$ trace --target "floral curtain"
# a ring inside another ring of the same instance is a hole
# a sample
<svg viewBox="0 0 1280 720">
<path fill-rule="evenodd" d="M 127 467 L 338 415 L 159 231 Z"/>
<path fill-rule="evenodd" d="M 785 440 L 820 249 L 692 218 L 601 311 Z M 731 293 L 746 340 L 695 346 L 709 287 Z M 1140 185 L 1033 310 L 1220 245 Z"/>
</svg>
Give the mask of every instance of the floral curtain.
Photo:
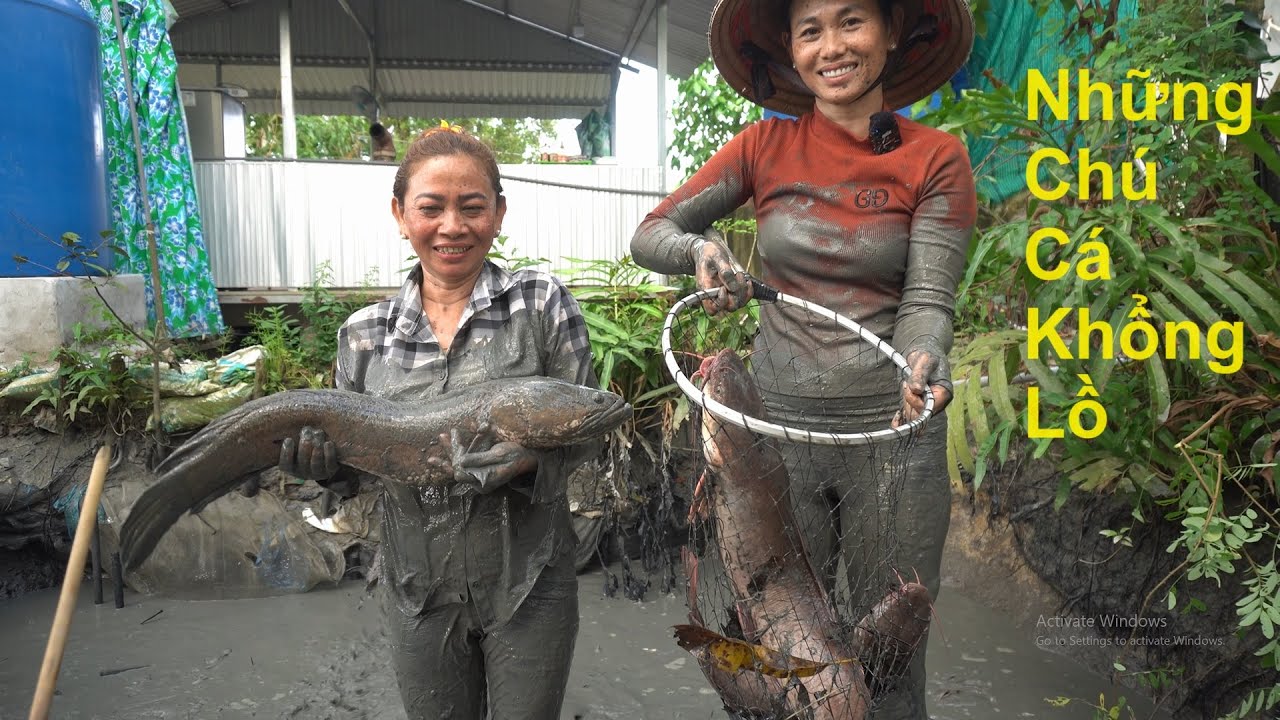
<svg viewBox="0 0 1280 720">
<path fill-rule="evenodd" d="M 192 337 L 221 333 L 224 327 L 202 230 L 186 128 L 177 82 L 177 63 L 168 32 L 172 10 L 164 0 L 118 0 L 137 112 L 152 219 L 156 229 L 160 281 L 169 336 Z M 102 56 L 105 148 L 112 227 L 125 256 L 116 255 L 115 270 L 124 273 L 138 273 L 145 277 L 149 319 L 155 322 L 155 303 L 128 96 L 111 0 L 78 0 L 99 26 Z"/>
</svg>

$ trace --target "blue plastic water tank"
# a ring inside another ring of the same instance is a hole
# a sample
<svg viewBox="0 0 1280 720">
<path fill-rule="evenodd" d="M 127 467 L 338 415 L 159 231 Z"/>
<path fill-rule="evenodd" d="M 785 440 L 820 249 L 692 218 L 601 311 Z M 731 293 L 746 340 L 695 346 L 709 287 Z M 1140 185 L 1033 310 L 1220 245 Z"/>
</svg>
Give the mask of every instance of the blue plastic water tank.
<svg viewBox="0 0 1280 720">
<path fill-rule="evenodd" d="M 96 24 L 75 0 L 0 0 L 0 24 L 6 38 L 0 45 L 0 84 L 5 96 L 0 108 L 0 277 L 54 275 L 37 264 L 53 268 L 66 253 L 56 243 L 65 232 L 74 232 L 95 246 L 108 226 L 99 37 Z M 29 257 L 32 263 L 19 266 L 13 259 L 13 254 Z M 79 274 L 85 271 L 74 266 L 68 270 Z"/>
</svg>

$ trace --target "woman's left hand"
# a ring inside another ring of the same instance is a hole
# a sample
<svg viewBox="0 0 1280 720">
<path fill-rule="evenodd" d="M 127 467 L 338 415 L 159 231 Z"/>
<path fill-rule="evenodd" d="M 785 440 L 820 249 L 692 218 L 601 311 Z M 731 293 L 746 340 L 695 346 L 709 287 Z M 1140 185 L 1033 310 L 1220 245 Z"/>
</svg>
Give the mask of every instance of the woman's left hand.
<svg viewBox="0 0 1280 720">
<path fill-rule="evenodd" d="M 902 424 L 914 421 L 923 414 L 926 404 L 926 387 L 933 394 L 934 402 L 932 412 L 935 416 L 942 411 L 952 398 L 952 394 L 946 385 L 939 384 L 927 385 L 929 379 L 934 376 L 939 364 L 939 358 L 919 350 L 910 352 L 906 359 L 911 371 L 910 378 L 902 384 L 902 405 L 890 425 L 895 428 Z"/>
<path fill-rule="evenodd" d="M 484 450 L 462 454 L 454 464 L 455 478 L 459 483 L 477 486 L 481 493 L 488 493 L 508 483 L 519 476 L 538 471 L 538 456 L 516 442 L 499 442 Z"/>
</svg>

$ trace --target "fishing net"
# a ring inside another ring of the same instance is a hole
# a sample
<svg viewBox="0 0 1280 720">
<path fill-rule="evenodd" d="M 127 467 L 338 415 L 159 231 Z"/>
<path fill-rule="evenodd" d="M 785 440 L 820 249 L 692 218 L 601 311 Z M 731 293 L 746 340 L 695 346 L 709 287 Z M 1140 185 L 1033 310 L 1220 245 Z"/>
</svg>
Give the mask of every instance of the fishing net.
<svg viewBox="0 0 1280 720">
<path fill-rule="evenodd" d="M 905 360 L 885 343 L 847 318 L 757 285 L 757 300 L 729 316 L 708 317 L 697 304 L 699 293 L 679 302 L 668 316 L 663 349 L 671 373 L 689 398 L 704 457 L 703 472 L 690 480 L 687 544 L 680 550 L 690 624 L 677 628 L 677 641 L 692 653 L 733 716 L 761 718 L 858 718 L 887 705 L 922 716 L 923 652 L 949 506 L 944 468 L 945 433 L 923 419 L 896 429 L 890 424 L 899 406 Z"/>
</svg>

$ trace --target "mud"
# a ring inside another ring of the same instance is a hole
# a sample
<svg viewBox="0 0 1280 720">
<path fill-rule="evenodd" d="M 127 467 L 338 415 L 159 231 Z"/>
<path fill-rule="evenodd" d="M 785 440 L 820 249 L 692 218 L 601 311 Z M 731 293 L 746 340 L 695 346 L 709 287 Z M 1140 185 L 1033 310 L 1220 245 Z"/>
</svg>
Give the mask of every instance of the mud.
<svg viewBox="0 0 1280 720">
<path fill-rule="evenodd" d="M 37 590 L 59 586 L 65 573 L 65 556 L 41 545 L 32 545 L 19 552 L 6 552 L 0 549 L 0 600 L 12 598 Z"/>
<path fill-rule="evenodd" d="M 1275 684 L 1275 671 L 1263 668 L 1254 654 L 1264 641 L 1257 630 L 1241 638 L 1235 635 L 1237 600 L 1246 593 L 1241 583 L 1248 573 L 1223 574 L 1221 585 L 1210 579 L 1178 582 L 1178 608 L 1167 610 L 1165 590 L 1151 590 L 1172 571 L 1184 555 L 1166 551 L 1182 529 L 1174 523 L 1133 523 L 1131 501 L 1119 494 L 1072 493 L 1059 511 L 1051 505 L 1060 478 L 1047 463 L 1031 463 L 1019 471 L 1016 482 L 1006 484 L 1000 496 L 1003 509 L 999 523 L 1012 540 L 1014 555 L 1024 559 L 1025 566 L 1061 598 L 1055 609 L 1057 615 L 1093 618 L 1099 626 L 1111 619 L 1112 629 L 1097 627 L 1098 641 L 1079 647 L 1076 656 L 1098 668 L 1119 661 L 1130 671 L 1161 670 L 1176 674 L 1176 680 L 1168 686 L 1163 703 L 1185 718 L 1219 717 L 1237 708 L 1246 693 Z M 1131 547 L 1115 544 L 1099 531 L 1132 526 Z M 1242 501 L 1225 492 L 1225 514 L 1242 512 Z M 1192 598 L 1204 604 L 1204 610 L 1188 611 Z M 1130 626 L 1136 620 L 1143 624 L 1135 630 Z"/>
<path fill-rule="evenodd" d="M 382 635 L 377 604 L 357 582 L 297 595 L 247 600 L 182 601 L 126 593 L 124 609 L 114 609 L 109 585 L 106 604 L 93 606 L 88 585 L 82 591 L 61 672 L 54 716 L 68 720 L 121 720 L 139 718 L 310 718 L 337 720 L 404 720 Z M 964 587 L 948 577 L 938 601 L 929 649 L 929 707 L 935 720 L 988 720 L 993 717 L 1076 718 L 1091 716 L 1080 702 L 1054 709 L 1044 699 L 1060 696 L 1096 699 L 1100 691 L 1110 698 L 1122 692 L 1133 701 L 1134 691 L 1115 688 L 1067 658 L 1037 648 L 1035 632 L 990 609 L 988 600 Z M 579 575 L 581 626 L 562 719 L 724 718 L 719 701 L 692 659 L 671 639 L 671 627 L 685 620 L 686 611 L 682 595 L 650 593 L 644 603 L 603 596 L 606 576 L 598 569 Z M 0 718 L 25 718 L 57 599 L 53 588 L 0 602 L 0 623 L 6 639 L 0 651 Z M 965 558 L 953 555 L 943 567 L 954 567 Z"/>
<path fill-rule="evenodd" d="M 76 719 L 124 720 L 125 718 L 404 718 L 388 661 L 376 601 L 366 598 L 362 582 L 349 582 L 304 593 L 250 600 L 172 600 L 126 592 L 126 607 L 117 611 L 111 603 L 111 585 L 106 588 L 106 605 L 93 606 L 86 581 L 63 663 L 54 717 Z M 1036 642 L 1048 635 L 1034 625 L 1038 617 L 1064 613 L 1064 599 L 1022 561 L 1022 545 L 1049 537 L 1043 519 L 1037 539 L 1014 532 L 1004 520 L 991 520 L 992 508 L 957 496 L 928 650 L 928 692 L 930 715 L 939 720 L 988 720 L 994 717 L 1079 718 L 1093 713 L 1079 701 L 1054 709 L 1045 700 L 1061 696 L 1096 700 L 1100 692 L 1110 699 L 1122 694 L 1146 717 L 1151 705 L 1135 702 L 1140 693 L 1131 688 L 1117 687 L 1078 663 L 1081 657 L 1093 668 L 1110 668 L 1110 657 L 1100 649 L 1069 646 L 1046 649 Z M 687 621 L 683 585 L 663 594 L 663 578 L 653 576 L 643 602 L 604 597 L 603 588 L 609 583 L 598 567 L 579 576 L 581 626 L 563 718 L 725 718 L 717 696 L 694 661 L 671 637 L 671 626 Z M 0 571 L 12 593 L 44 586 L 47 588 L 0 600 L 0 718 L 26 717 L 61 583 L 66 536 L 58 532 L 63 513 L 50 514 L 50 546 L 29 543 L 17 551 L 0 549 Z M 0 437 L 0 456 L 11 458 L 12 470 L 53 482 L 45 455 L 57 449 L 57 467 L 76 457 L 79 439 L 50 442 L 48 436 Z M 639 569 L 640 548 L 632 548 L 633 568 Z M 1012 503 L 995 518 L 1014 513 Z M 1083 634 L 1057 633 L 1068 641 Z"/>
</svg>

